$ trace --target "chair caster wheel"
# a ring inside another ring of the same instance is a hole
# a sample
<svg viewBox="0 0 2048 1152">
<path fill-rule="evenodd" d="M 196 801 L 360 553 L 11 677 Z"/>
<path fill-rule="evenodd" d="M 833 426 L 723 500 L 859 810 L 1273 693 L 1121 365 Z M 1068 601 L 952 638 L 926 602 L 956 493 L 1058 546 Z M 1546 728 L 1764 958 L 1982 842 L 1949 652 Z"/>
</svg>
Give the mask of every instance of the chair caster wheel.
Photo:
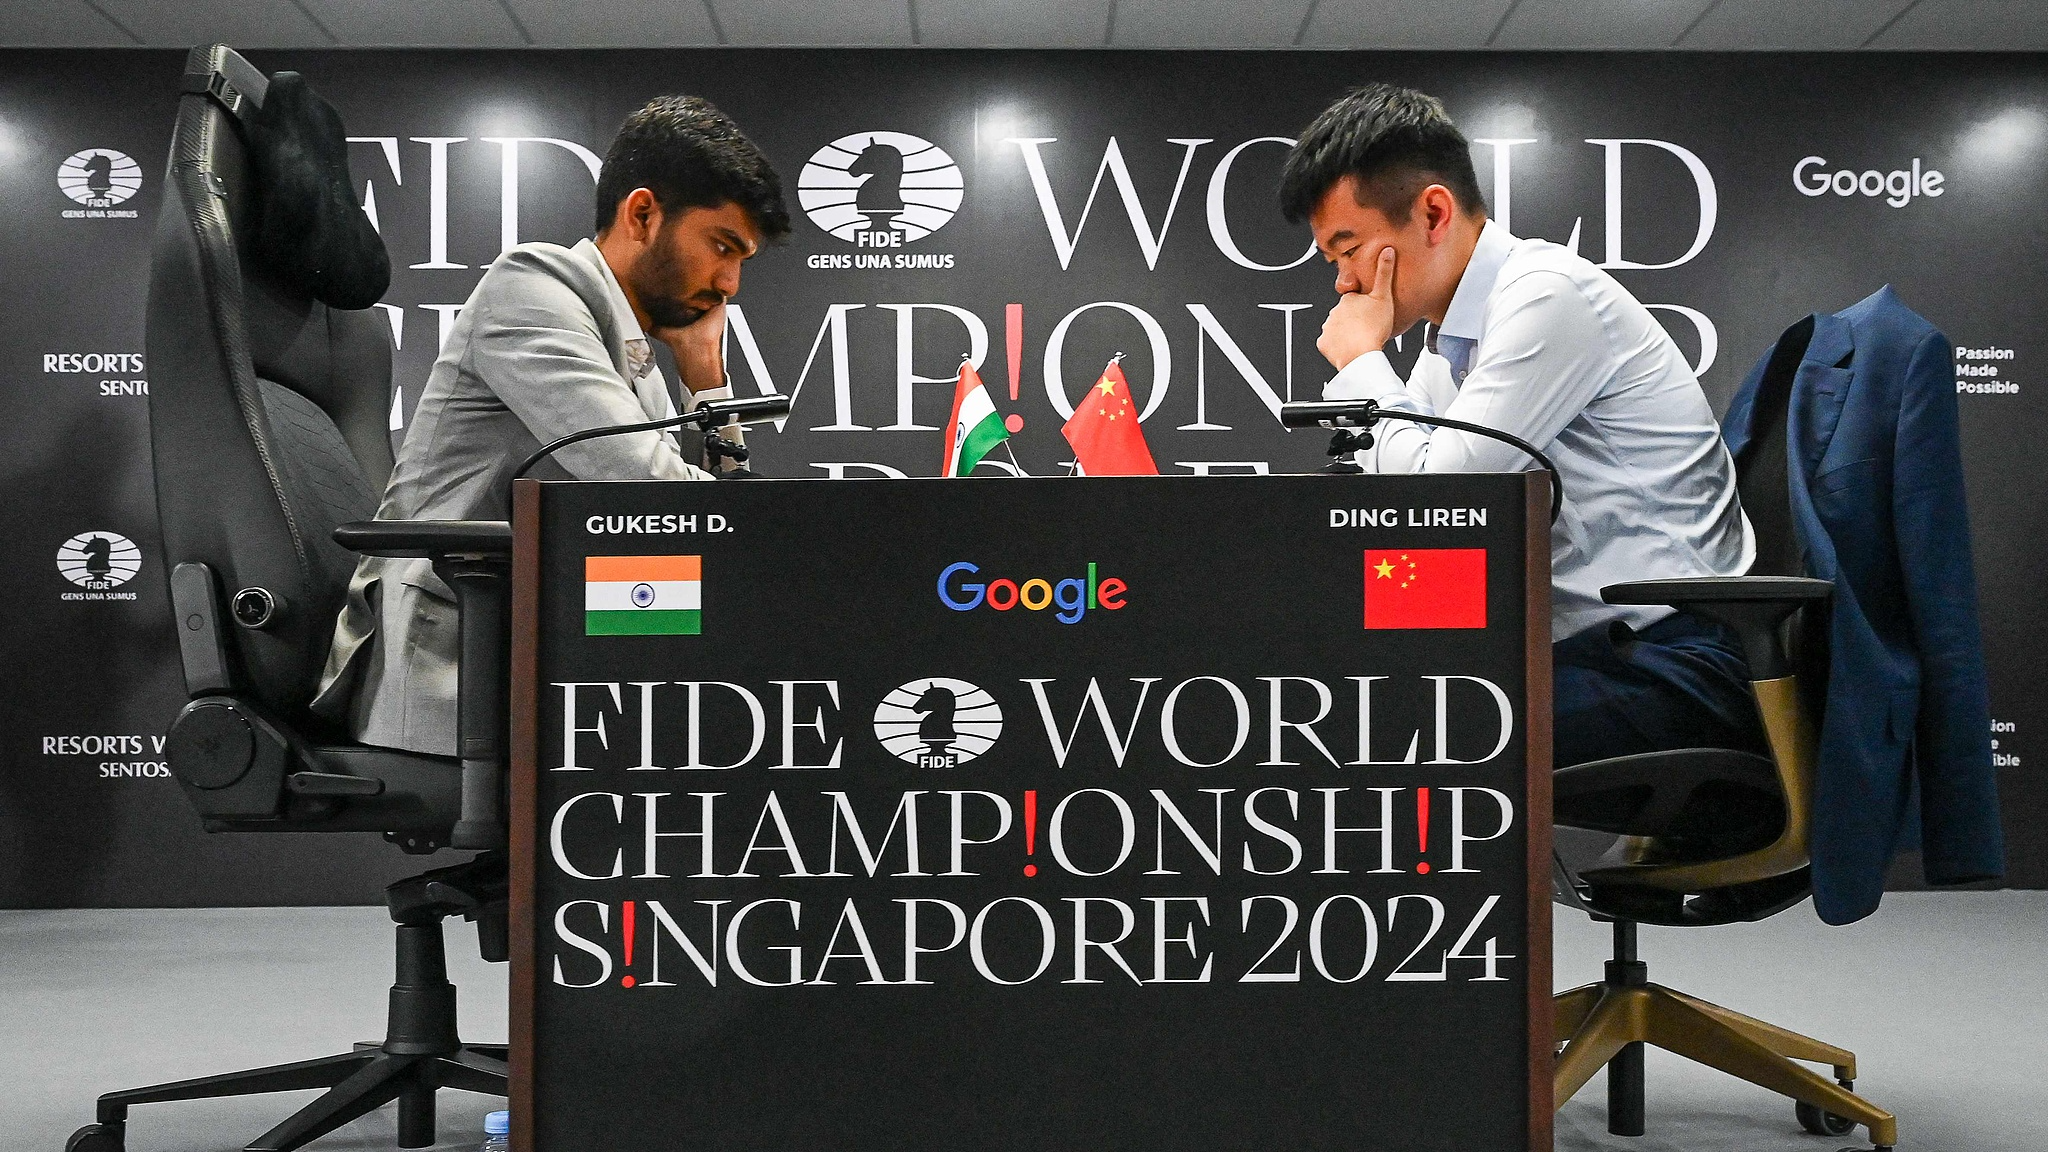
<svg viewBox="0 0 2048 1152">
<path fill-rule="evenodd" d="M 1802 1128 L 1810 1134 L 1837 1137 L 1851 1133 L 1856 1126 L 1855 1121 L 1826 1111 L 1816 1106 L 1800 1102 L 1796 1104 L 1796 1116 Z"/>
<path fill-rule="evenodd" d="M 125 1152 L 125 1125 L 94 1123 L 77 1130 L 66 1142 L 63 1152 Z"/>
</svg>

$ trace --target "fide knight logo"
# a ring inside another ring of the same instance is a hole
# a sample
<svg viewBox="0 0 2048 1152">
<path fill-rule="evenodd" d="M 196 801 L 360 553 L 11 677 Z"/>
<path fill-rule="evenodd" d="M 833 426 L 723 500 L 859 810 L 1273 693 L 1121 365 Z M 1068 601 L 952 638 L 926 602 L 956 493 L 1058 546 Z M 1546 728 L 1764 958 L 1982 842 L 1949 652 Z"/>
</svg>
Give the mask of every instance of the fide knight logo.
<svg viewBox="0 0 2048 1152">
<path fill-rule="evenodd" d="M 90 592 L 105 592 L 126 583 L 138 573 L 141 566 L 140 548 L 123 536 L 110 532 L 87 532 L 72 537 L 59 548 L 56 559 L 58 570 L 71 583 Z"/>
<path fill-rule="evenodd" d="M 798 202 L 814 224 L 840 239 L 864 248 L 893 248 L 924 238 L 946 224 L 961 207 L 964 186 L 960 167 L 942 148 L 921 138 L 899 132 L 877 131 L 844 136 L 816 151 L 798 177 Z"/>
<path fill-rule="evenodd" d="M 137 162 L 121 152 L 110 149 L 88 149 L 69 156 L 59 168 L 57 183 L 66 196 L 87 208 L 102 209 L 121 204 L 136 194 L 142 185 L 142 174 Z"/>
<path fill-rule="evenodd" d="M 874 720 L 876 735 L 883 748 L 898 759 L 922 769 L 948 769 L 961 766 L 988 752 L 1000 735 L 1003 721 L 1000 707 L 987 691 L 967 681 L 942 677 L 928 677 L 908 682 L 891 691 L 877 707 Z"/>
</svg>

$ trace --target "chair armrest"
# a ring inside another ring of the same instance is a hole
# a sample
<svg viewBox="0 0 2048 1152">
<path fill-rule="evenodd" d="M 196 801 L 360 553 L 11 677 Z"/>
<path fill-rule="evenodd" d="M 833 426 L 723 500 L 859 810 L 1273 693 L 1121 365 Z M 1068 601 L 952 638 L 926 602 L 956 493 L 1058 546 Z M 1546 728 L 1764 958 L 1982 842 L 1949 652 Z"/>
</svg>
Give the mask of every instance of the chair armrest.
<svg viewBox="0 0 2048 1152">
<path fill-rule="evenodd" d="M 343 547 L 361 554 L 389 557 L 430 558 L 465 556 L 509 559 L 512 548 L 512 532 L 508 521 L 371 520 L 346 523 L 335 528 L 332 538 Z"/>
<path fill-rule="evenodd" d="M 458 747 L 462 776 L 458 818 L 450 833 L 450 846 L 460 849 L 498 849 L 507 842 L 504 749 L 508 691 L 509 592 L 512 532 L 508 521 L 372 520 L 342 524 L 333 531 L 334 541 L 353 552 L 384 557 L 426 558 L 455 595 L 459 612 Z"/>
<path fill-rule="evenodd" d="M 1601 590 L 1605 603 L 1620 605 L 1668 605 L 1770 601 L 1789 601 L 1796 604 L 1825 599 L 1832 593 L 1833 584 L 1829 581 L 1800 577 L 1768 576 L 1738 576 L 1638 581 L 1609 585 Z"/>
<path fill-rule="evenodd" d="M 1605 603 L 1621 605 L 1668 605 L 1711 619 L 1732 628 L 1739 636 L 1753 681 L 1774 680 L 1791 674 L 1793 670 L 1782 635 L 1784 622 L 1803 606 L 1825 602 L 1832 594 L 1832 582 L 1810 578 L 1774 576 L 1739 576 L 1640 581 L 1607 586 L 1601 590 Z"/>
</svg>

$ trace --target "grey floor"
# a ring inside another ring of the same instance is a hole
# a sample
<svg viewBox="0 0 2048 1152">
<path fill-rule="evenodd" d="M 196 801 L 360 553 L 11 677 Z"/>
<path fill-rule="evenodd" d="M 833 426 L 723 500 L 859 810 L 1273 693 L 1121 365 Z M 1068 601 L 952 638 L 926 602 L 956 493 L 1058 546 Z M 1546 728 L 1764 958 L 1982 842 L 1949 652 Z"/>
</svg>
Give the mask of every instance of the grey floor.
<svg viewBox="0 0 2048 1152">
<path fill-rule="evenodd" d="M 60 1152 L 70 1133 L 93 1118 L 93 1100 L 103 1091 L 348 1051 L 356 1041 L 380 1039 L 391 972 L 391 924 L 382 908 L 0 911 L 0 1152 Z M 318 1093 L 304 1092 L 140 1106 L 129 1117 L 129 1152 L 223 1152 L 240 1148 Z M 506 1034 L 506 968 L 478 960 L 473 928 L 457 919 L 445 931 L 451 978 L 458 988 L 463 1039 L 503 1042 Z M 501 1098 L 446 1090 L 439 1095 L 441 1150 L 478 1148 L 485 1113 L 505 1106 Z M 395 1108 L 388 1106 L 309 1146 L 326 1152 L 396 1148 Z"/>
<path fill-rule="evenodd" d="M 98 1091 L 340 1050 L 378 1033 L 388 972 L 388 923 L 379 909 L 0 912 L 0 1152 L 59 1152 L 68 1133 L 87 1120 Z M 1859 1088 L 1900 1116 L 1905 1152 L 2043 1152 L 2048 1140 L 2048 892 L 1891 895 L 1880 914 L 1851 928 L 1826 928 L 1803 907 L 1760 924 L 1700 930 L 1645 929 L 1642 946 L 1654 979 L 1854 1050 L 1863 1066 Z M 1628 1140 L 1605 1134 L 1604 1085 L 1598 1078 L 1558 1116 L 1558 1149 L 1659 1152 L 1831 1152 L 1853 1141 L 1804 1136 L 1788 1103 L 1740 1082 L 1652 1051 L 1648 1136 Z M 132 1152 L 224 1152 L 257 1135 L 311 1093 L 140 1107 L 130 1122 Z M 476 961 L 472 931 L 459 923 L 448 932 L 466 1039 L 503 1039 L 505 968 Z M 1596 978 L 1608 944 L 1606 929 L 1560 909 L 1555 952 L 1559 988 Z M 476 1148 L 484 1112 L 502 1105 L 496 1098 L 442 1093 L 442 1150 Z M 313 1145 L 323 1150 L 394 1148 L 393 1114 L 388 1107 Z"/>
<path fill-rule="evenodd" d="M 1901 1152 L 2041 1152 L 2048 1149 L 2048 893 L 2038 892 L 1891 893 L 1876 916 L 1839 929 L 1819 923 L 1808 904 L 1759 923 L 1707 929 L 1642 929 L 1642 950 L 1653 980 L 1736 1010 L 1853 1050 L 1860 1064 L 1858 1091 L 1900 1117 Z M 1640 1152 L 1825 1152 L 1861 1143 L 1804 1135 L 1789 1103 L 1731 1078 L 1653 1049 L 1648 1060 L 1648 1135 L 1630 1140 L 1606 1134 L 1604 1077 L 1597 1078 L 1558 1114 L 1559 1150 L 1628 1149 Z M 1559 989 L 1596 980 L 1611 943 L 1607 928 L 1560 908 L 1554 955 Z"/>
</svg>

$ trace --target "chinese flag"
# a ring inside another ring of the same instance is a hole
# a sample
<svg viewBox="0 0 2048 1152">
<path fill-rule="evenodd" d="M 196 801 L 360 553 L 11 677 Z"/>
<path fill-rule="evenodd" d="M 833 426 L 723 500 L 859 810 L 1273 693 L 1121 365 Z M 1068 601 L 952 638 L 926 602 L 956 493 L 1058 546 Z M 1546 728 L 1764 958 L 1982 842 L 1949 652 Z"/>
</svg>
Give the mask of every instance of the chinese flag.
<svg viewBox="0 0 2048 1152">
<path fill-rule="evenodd" d="M 1088 475 L 1159 475 L 1144 438 L 1128 384 L 1119 364 L 1112 360 L 1061 430 L 1073 449 L 1081 471 Z"/>
<path fill-rule="evenodd" d="M 1377 549 L 1364 551 L 1364 628 L 1369 629 L 1486 628 L 1486 549 Z"/>
</svg>

